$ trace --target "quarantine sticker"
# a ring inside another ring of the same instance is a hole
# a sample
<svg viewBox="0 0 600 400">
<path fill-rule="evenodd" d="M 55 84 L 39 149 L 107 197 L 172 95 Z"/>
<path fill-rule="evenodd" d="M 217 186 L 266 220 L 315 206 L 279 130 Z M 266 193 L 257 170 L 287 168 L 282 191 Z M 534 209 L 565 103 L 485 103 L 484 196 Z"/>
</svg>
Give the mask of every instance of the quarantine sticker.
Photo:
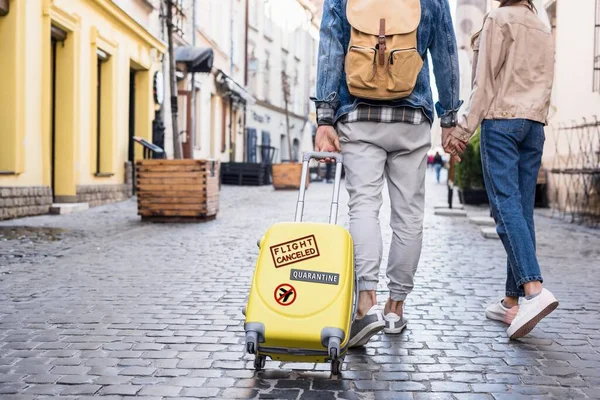
<svg viewBox="0 0 600 400">
<path fill-rule="evenodd" d="M 335 285 L 339 285 L 339 274 L 335 273 L 322 272 L 318 271 L 299 270 L 295 269 L 291 269 L 290 274 L 290 280 L 302 281 L 306 282 L 315 283 Z"/>
<path fill-rule="evenodd" d="M 294 303 L 296 299 L 297 295 L 296 289 L 291 285 L 286 283 L 278 286 L 275 290 L 274 294 L 275 300 L 279 305 L 284 306 L 288 306 Z"/>
<path fill-rule="evenodd" d="M 313 234 L 308 236 L 304 237 L 280 244 L 275 245 L 270 247 L 271 253 L 275 267 L 278 268 L 320 256 L 315 236 Z"/>
</svg>

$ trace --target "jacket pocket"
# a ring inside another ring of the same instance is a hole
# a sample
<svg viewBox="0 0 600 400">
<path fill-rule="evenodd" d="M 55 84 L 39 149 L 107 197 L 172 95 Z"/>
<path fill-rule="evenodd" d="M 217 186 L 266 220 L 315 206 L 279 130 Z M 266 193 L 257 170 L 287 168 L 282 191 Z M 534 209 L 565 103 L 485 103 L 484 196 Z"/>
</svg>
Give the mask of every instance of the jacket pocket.
<svg viewBox="0 0 600 400">
<path fill-rule="evenodd" d="M 376 89 L 377 85 L 376 81 L 377 69 L 375 57 L 376 55 L 376 49 L 356 46 L 351 46 L 346 57 L 345 64 L 345 68 L 348 86 L 361 89 Z"/>
<path fill-rule="evenodd" d="M 413 49 L 399 50 L 394 50 L 390 53 L 388 69 L 387 90 L 391 92 L 411 92 L 414 88 L 419 74 L 423 66 L 423 61 L 420 55 L 416 49 L 412 48 Z"/>
</svg>

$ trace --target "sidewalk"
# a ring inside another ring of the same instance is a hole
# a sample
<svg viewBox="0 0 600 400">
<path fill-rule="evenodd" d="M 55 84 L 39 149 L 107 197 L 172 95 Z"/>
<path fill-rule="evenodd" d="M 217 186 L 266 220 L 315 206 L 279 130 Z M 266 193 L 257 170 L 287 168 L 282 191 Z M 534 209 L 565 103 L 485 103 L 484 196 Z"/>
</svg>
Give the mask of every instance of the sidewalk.
<svg viewBox="0 0 600 400">
<path fill-rule="evenodd" d="M 114 400 L 134 395 L 142 399 L 213 397 L 219 399 L 541 399 L 600 398 L 600 232 L 540 216 L 536 217 L 539 255 L 547 285 L 561 301 L 560 308 L 520 342 L 508 342 L 503 324 L 485 320 L 483 308 L 503 293 L 506 260 L 500 241 L 482 238 L 480 228 L 463 217 L 434 216 L 434 206 L 446 202 L 446 186 L 436 184 L 433 172 L 428 176 L 424 244 L 415 290 L 405 305 L 410 324 L 402 336 L 378 336 L 365 348 L 349 352 L 341 379 L 329 379 L 329 365 L 267 363 L 267 371 L 254 375 L 251 356 L 243 354 L 243 316 L 240 311 L 245 302 L 257 254 L 256 241 L 273 222 L 293 219 L 297 192 L 274 192 L 271 187 L 223 187 L 220 213 L 217 220 L 205 224 L 171 225 L 140 223 L 134 201 L 95 208 L 79 214 L 39 217 L 0 223 L 0 399 L 32 399 L 60 395 L 70 399 L 101 395 Z M 306 219 L 326 221 L 332 185 L 317 182 L 307 190 Z M 20 231 L 9 235 L 18 239 L 4 240 L 8 226 L 63 228 L 65 232 Z M 381 215 L 386 250 L 390 244 L 389 201 L 386 195 Z M 383 267 L 379 295 L 382 305 L 387 297 Z M 339 224 L 347 224 L 347 206 L 341 206 Z M 345 205 L 348 197 L 343 189 L 341 198 Z"/>
</svg>

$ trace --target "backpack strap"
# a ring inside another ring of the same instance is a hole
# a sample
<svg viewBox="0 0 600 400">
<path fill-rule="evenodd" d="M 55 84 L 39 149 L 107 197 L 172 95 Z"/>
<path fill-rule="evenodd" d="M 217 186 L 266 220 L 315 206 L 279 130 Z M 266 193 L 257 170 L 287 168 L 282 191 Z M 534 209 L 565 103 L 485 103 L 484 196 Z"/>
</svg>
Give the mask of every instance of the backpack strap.
<svg viewBox="0 0 600 400">
<path fill-rule="evenodd" d="M 385 18 L 381 18 L 383 19 L 380 19 L 380 25 L 378 46 L 379 58 L 379 64 L 384 66 L 385 62 L 386 38 L 385 35 Z"/>
</svg>

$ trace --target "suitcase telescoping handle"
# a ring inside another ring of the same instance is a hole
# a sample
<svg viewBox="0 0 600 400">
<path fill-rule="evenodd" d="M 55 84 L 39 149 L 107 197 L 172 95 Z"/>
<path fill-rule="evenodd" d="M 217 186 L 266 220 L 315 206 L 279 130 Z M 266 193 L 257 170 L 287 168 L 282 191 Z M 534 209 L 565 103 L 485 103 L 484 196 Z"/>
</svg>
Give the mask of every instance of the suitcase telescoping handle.
<svg viewBox="0 0 600 400">
<path fill-rule="evenodd" d="M 300 188 L 298 198 L 295 217 L 295 222 L 301 222 L 303 217 L 305 193 L 306 189 L 306 179 L 308 179 L 308 167 L 310 159 L 335 159 L 336 163 L 335 179 L 333 188 L 333 192 L 329 218 L 329 224 L 337 224 L 339 194 L 342 170 L 343 157 L 341 153 L 323 152 L 307 152 L 303 154 L 303 163 Z"/>
</svg>

